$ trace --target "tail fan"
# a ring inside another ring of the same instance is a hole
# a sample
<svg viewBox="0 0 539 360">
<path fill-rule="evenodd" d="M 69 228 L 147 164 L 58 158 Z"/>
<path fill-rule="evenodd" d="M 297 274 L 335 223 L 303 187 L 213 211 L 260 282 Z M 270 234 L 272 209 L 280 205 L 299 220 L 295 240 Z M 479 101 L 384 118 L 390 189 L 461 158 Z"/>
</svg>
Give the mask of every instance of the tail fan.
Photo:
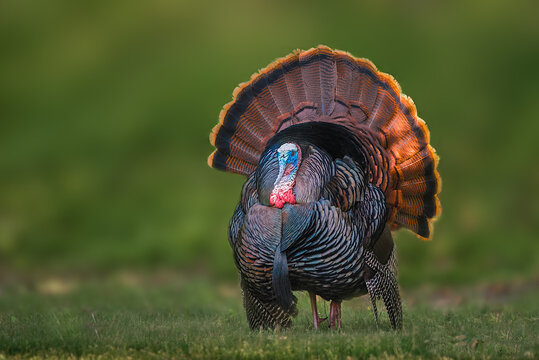
<svg viewBox="0 0 539 360">
<path fill-rule="evenodd" d="M 218 123 L 210 135 L 210 142 L 217 148 L 207 160 L 211 167 L 248 176 L 255 168 L 267 142 L 277 133 L 293 125 L 313 121 L 330 122 L 345 126 L 360 137 L 366 132 L 372 133 L 387 154 L 389 165 L 385 171 L 389 172 L 390 183 L 384 190 L 390 211 L 389 222 L 393 230 L 403 226 L 410 229 L 423 239 L 430 238 L 432 220 L 440 214 L 441 208 L 438 196 L 441 190 L 441 180 L 437 170 L 438 158 L 434 149 L 429 143 L 429 132 L 424 121 L 418 117 L 413 101 L 401 92 L 400 87 L 393 77 L 378 71 L 369 60 L 356 58 L 348 53 L 320 46 L 306 51 L 297 50 L 291 54 L 275 61 L 266 68 L 253 75 L 250 80 L 234 90 L 232 102 L 228 103 L 221 112 Z"/>
</svg>

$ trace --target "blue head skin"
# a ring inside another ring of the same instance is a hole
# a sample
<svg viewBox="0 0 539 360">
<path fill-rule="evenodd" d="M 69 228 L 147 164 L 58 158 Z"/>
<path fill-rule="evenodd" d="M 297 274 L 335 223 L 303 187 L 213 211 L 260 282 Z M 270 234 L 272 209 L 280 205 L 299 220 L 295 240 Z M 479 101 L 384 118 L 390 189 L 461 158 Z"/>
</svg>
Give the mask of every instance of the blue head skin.
<svg viewBox="0 0 539 360">
<path fill-rule="evenodd" d="M 297 171 L 299 160 L 299 149 L 296 144 L 290 143 L 285 143 L 279 147 L 277 151 L 279 167 L 279 173 L 274 184 L 275 185 L 281 182 L 285 183 L 294 180 Z"/>
</svg>

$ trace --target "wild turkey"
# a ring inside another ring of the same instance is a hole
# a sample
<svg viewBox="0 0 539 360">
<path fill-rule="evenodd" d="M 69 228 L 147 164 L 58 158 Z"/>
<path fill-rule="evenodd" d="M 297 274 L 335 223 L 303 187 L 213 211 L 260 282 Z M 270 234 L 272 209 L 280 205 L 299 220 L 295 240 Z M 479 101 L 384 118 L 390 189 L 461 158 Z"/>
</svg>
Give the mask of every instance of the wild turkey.
<svg viewBox="0 0 539 360">
<path fill-rule="evenodd" d="M 341 327 L 341 300 L 369 293 L 377 322 L 376 299 L 383 298 L 393 329 L 402 327 L 402 313 L 397 278 L 396 253 L 390 231 L 405 226 L 424 240 L 431 236 L 431 222 L 441 211 L 439 200 L 440 178 L 436 169 L 438 160 L 434 148 L 430 146 L 427 125 L 417 115 L 413 101 L 402 93 L 396 81 L 389 75 L 379 72 L 369 60 L 356 58 L 347 53 L 321 46 L 305 51 L 297 51 L 272 63 L 234 90 L 233 101 L 224 106 L 219 122 L 210 135 L 210 141 L 216 148 L 207 161 L 211 167 L 247 176 L 229 228 L 229 239 L 240 275 L 245 309 L 250 328 L 290 327 L 292 317 L 297 314 L 295 290 L 309 291 L 315 329 L 323 319 L 318 316 L 316 295 L 330 301 L 329 326 Z"/>
</svg>

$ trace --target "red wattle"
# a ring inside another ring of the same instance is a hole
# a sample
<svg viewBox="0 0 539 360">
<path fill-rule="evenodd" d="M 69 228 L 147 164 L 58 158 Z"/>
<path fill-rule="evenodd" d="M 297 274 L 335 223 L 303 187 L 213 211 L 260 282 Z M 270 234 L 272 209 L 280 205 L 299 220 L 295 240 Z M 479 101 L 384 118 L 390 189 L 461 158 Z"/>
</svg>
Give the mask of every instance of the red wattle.
<svg viewBox="0 0 539 360">
<path fill-rule="evenodd" d="M 274 205 L 276 207 L 280 209 L 283 208 L 284 204 L 286 203 L 295 204 L 295 197 L 293 193 L 291 188 L 288 189 L 284 191 L 280 189 L 271 193 L 270 198 L 270 205 Z"/>
</svg>

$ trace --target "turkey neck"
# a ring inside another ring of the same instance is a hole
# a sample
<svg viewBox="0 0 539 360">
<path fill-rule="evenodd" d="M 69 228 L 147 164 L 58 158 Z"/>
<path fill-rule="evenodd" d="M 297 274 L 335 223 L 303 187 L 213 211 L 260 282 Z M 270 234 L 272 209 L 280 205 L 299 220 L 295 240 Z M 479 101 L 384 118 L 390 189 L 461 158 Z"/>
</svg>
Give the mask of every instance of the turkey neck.
<svg viewBox="0 0 539 360">
<path fill-rule="evenodd" d="M 331 160 L 331 156 L 324 150 L 305 142 L 299 138 L 289 139 L 289 142 L 295 142 L 301 149 L 302 156 L 301 161 L 298 166 L 293 175 L 292 190 L 294 197 L 294 203 L 299 204 L 305 204 L 319 200 L 324 185 L 330 180 L 334 173 L 334 166 Z M 271 206 L 270 196 L 276 187 L 280 186 L 280 183 L 275 184 L 279 176 L 279 164 L 277 159 L 276 150 L 283 142 L 288 142 L 284 138 L 282 141 L 274 143 L 272 147 L 268 148 L 261 157 L 255 175 L 259 202 L 264 205 Z M 284 177 L 284 181 L 288 180 Z"/>
</svg>

